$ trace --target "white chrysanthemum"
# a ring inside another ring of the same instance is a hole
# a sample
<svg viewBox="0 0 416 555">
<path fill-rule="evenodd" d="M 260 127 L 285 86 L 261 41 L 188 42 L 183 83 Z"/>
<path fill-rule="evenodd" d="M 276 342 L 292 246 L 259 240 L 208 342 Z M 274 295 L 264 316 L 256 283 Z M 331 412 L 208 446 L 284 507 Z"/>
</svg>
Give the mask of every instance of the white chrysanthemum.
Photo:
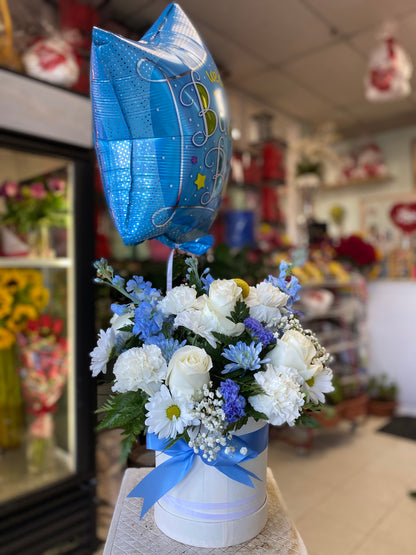
<svg viewBox="0 0 416 555">
<path fill-rule="evenodd" d="M 178 396 L 172 395 L 166 386 L 162 385 L 161 390 L 151 397 L 144 407 L 148 410 L 145 423 L 148 427 L 148 432 L 156 434 L 161 439 L 169 438 L 175 439 L 177 435 L 183 433 L 186 427 L 199 424 L 198 420 L 194 419 L 190 412 L 193 407 L 192 402 Z"/>
<path fill-rule="evenodd" d="M 250 287 L 250 292 L 245 301 L 250 309 L 250 316 L 261 322 L 264 322 L 268 324 L 273 323 L 280 319 L 281 315 L 281 309 L 285 307 L 289 298 L 287 294 L 283 293 L 280 289 L 268 282 L 261 282 L 254 287 Z"/>
<path fill-rule="evenodd" d="M 172 314 L 176 315 L 194 308 L 198 305 L 198 301 L 197 294 L 195 289 L 183 284 L 173 288 L 167 292 L 165 297 L 158 303 L 158 308 L 165 316 Z"/>
<path fill-rule="evenodd" d="M 101 372 L 105 373 L 107 368 L 107 364 L 112 350 L 115 344 L 116 335 L 113 328 L 109 328 L 105 331 L 100 329 L 97 345 L 90 354 L 91 358 L 90 370 L 92 371 L 92 375 L 95 377 Z"/>
<path fill-rule="evenodd" d="M 284 367 L 276 368 L 272 364 L 267 364 L 267 370 L 258 372 L 254 376 L 256 381 L 266 393 L 249 397 L 249 402 L 255 410 L 264 413 L 267 417 L 269 422 L 274 425 L 281 425 L 286 423 L 292 426 L 300 414 L 301 408 L 304 404 L 304 400 L 297 377 L 297 372 L 289 368 Z"/>
<path fill-rule="evenodd" d="M 301 382 L 311 379 L 314 375 L 323 370 L 322 363 L 312 362 L 317 353 L 315 347 L 310 339 L 304 335 L 299 331 L 291 329 L 285 332 L 281 339 L 277 339 L 276 347 L 269 352 L 268 356 L 275 367 L 285 366 L 297 370 L 301 378 Z"/>
<path fill-rule="evenodd" d="M 162 381 L 166 378 L 167 370 L 167 365 L 165 360 L 159 347 L 155 345 L 144 345 L 141 347 L 134 347 L 122 353 L 118 358 L 114 366 L 114 374 L 116 378 L 112 390 L 122 393 L 129 391 L 137 391 L 140 389 L 144 391 L 149 395 L 153 395 L 160 389 Z"/>
<path fill-rule="evenodd" d="M 324 393 L 328 393 L 334 390 L 332 383 L 333 374 L 331 369 L 326 368 L 321 371 L 316 373 L 313 377 L 303 383 L 302 387 L 302 391 L 306 392 L 307 400 L 311 401 L 316 404 L 320 402 L 325 403 L 325 398 Z"/>
</svg>

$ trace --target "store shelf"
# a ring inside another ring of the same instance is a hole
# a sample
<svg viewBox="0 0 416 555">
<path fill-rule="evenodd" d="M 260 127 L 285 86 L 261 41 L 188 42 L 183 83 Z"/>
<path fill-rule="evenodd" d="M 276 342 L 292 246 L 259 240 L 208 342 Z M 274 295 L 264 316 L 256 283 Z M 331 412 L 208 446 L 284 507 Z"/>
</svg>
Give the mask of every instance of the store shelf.
<svg viewBox="0 0 416 555">
<path fill-rule="evenodd" d="M 360 186 L 381 184 L 389 181 L 393 179 L 393 176 L 389 174 L 385 174 L 387 175 L 367 179 L 355 180 L 351 180 L 344 182 L 324 184 L 322 186 L 319 190 L 320 192 L 322 191 L 337 190 L 341 188 L 355 187 Z"/>
<path fill-rule="evenodd" d="M 60 257 L 58 258 L 44 258 L 46 259 L 31 257 L 0 257 L 0 268 L 69 268 L 73 261 L 69 258 Z"/>
</svg>

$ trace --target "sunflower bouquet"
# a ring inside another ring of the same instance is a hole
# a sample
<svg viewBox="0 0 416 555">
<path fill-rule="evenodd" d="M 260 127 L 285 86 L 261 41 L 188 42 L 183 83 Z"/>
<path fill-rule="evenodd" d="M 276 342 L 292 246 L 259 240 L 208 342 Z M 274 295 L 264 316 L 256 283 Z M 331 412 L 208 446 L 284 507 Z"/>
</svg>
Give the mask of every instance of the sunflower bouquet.
<svg viewBox="0 0 416 555">
<path fill-rule="evenodd" d="M 111 381 L 113 394 L 99 411 L 106 413 L 98 428 L 119 427 L 124 429 L 123 454 L 127 455 L 138 434 L 145 432 L 167 442 L 170 448 L 181 439 L 210 465 L 222 451 L 233 453 L 232 431 L 238 430 L 251 419 L 277 425 L 306 424 L 311 418 L 311 412 L 319 410 L 328 392 L 332 391 L 332 372 L 328 365 L 329 355 L 311 331 L 303 329 L 293 305 L 298 298 L 299 283 L 286 262 L 281 263 L 278 277 L 271 276 L 252 287 L 241 279 L 213 279 L 208 270 L 199 274 L 197 261 L 193 257 L 186 260 L 188 270 L 185 282 L 169 290 L 165 295 L 142 277 L 136 276 L 127 281 L 115 273 L 105 260 L 96 262 L 97 282 L 111 286 L 124 296 L 125 302 L 111 305 L 113 313 L 108 329 L 100 331 L 97 345 L 91 354 L 91 369 L 93 376 L 102 376 Z"/>
<path fill-rule="evenodd" d="M 16 334 L 25 330 L 29 320 L 36 320 L 49 301 L 49 291 L 43 286 L 42 275 L 39 271 L 31 269 L 0 269 L 0 350 L 4 349 L 8 349 L 16 343 Z"/>
<path fill-rule="evenodd" d="M 26 330 L 29 320 L 35 320 L 47 304 L 49 299 L 49 291 L 43 286 L 42 275 L 39 271 L 31 269 L 0 269 L 0 447 L 7 448 L 17 447 L 23 439 L 23 405 L 20 380 L 17 370 L 16 351 L 15 346 L 18 334 Z"/>
</svg>

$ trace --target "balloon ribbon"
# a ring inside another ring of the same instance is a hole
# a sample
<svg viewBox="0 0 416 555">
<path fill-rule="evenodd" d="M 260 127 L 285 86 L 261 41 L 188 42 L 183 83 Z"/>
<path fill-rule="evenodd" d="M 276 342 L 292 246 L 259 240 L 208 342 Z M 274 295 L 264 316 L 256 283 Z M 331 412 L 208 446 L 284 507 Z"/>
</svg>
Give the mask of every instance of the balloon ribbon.
<svg viewBox="0 0 416 555">
<path fill-rule="evenodd" d="M 201 451 L 195 453 L 193 448 L 189 447 L 185 440 L 181 439 L 174 443 L 171 447 L 167 447 L 169 440 L 161 440 L 154 434 L 147 434 L 147 448 L 166 453 L 171 457 L 154 469 L 129 493 L 127 497 L 143 497 L 143 503 L 140 520 L 153 505 L 183 479 L 191 469 L 196 456 L 200 456 L 202 461 L 209 466 L 213 466 L 219 471 L 234 480 L 253 488 L 252 478 L 262 481 L 256 475 L 238 464 L 255 458 L 267 447 L 268 439 L 268 424 L 256 431 L 239 436 L 234 436 L 230 445 L 236 448 L 233 454 L 226 454 L 224 447 L 217 454 L 217 458 L 210 462 L 203 458 Z"/>
</svg>

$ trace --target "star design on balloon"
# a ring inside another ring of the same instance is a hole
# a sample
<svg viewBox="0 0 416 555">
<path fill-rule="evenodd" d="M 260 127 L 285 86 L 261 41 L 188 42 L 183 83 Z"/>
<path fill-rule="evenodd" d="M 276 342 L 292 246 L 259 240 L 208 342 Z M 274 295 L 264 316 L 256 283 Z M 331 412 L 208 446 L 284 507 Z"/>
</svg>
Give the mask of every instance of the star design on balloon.
<svg viewBox="0 0 416 555">
<path fill-rule="evenodd" d="M 205 187 L 205 182 L 206 176 L 199 173 L 197 174 L 197 178 L 194 182 L 196 185 L 198 190 Z"/>
</svg>

